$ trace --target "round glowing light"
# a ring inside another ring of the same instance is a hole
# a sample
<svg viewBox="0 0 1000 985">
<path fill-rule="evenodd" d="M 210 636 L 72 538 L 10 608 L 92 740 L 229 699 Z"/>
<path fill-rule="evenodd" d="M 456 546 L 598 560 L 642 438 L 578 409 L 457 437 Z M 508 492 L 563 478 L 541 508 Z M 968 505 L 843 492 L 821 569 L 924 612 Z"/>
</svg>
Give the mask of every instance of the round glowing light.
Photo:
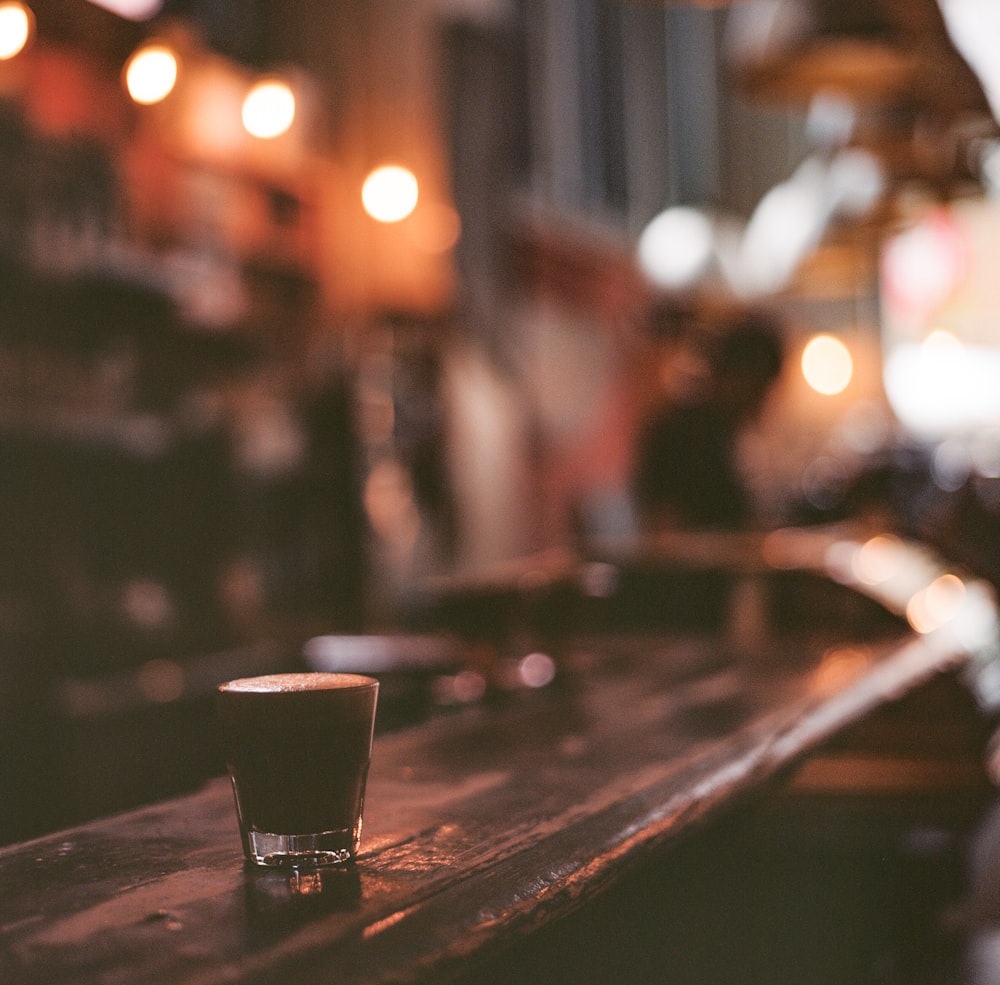
<svg viewBox="0 0 1000 985">
<path fill-rule="evenodd" d="M 295 116 L 296 104 L 294 93 L 287 84 L 279 80 L 265 80 L 254 85 L 247 94 L 242 107 L 242 121 L 247 132 L 260 139 L 273 139 L 284 133 L 290 128 Z"/>
<path fill-rule="evenodd" d="M 666 289 L 678 289 L 692 284 L 708 265 L 711 259 L 714 246 L 714 232 L 711 221 L 702 213 L 690 207 L 672 207 L 657 215 L 645 228 L 639 238 L 637 246 L 637 256 L 640 267 L 652 282 Z"/>
<path fill-rule="evenodd" d="M 929 333 L 921 344 L 921 356 L 932 364 L 936 364 L 943 360 L 961 360 L 965 358 L 965 347 L 961 340 L 952 333 L 942 329 L 936 329 Z"/>
<path fill-rule="evenodd" d="M 814 676 L 815 688 L 822 693 L 832 693 L 840 690 L 871 664 L 871 654 L 863 648 L 853 647 L 841 647 L 829 650 L 823 656 Z"/>
<path fill-rule="evenodd" d="M 925 634 L 932 632 L 939 626 L 928 610 L 927 606 L 926 589 L 914 594 L 906 605 L 906 618 L 910 626 L 918 633 Z"/>
<path fill-rule="evenodd" d="M 16 56 L 26 47 L 33 31 L 34 19 L 30 9 L 20 2 L 6 2 L 0 4 L 0 60 L 7 60 Z"/>
<path fill-rule="evenodd" d="M 556 665 L 552 658 L 546 654 L 539 652 L 533 652 L 522 659 L 518 666 L 518 672 L 521 680 L 524 685 L 531 688 L 541 688 L 547 686 L 556 676 Z"/>
<path fill-rule="evenodd" d="M 955 220 L 941 210 L 890 240 L 883 255 L 882 264 L 885 285 L 897 304 L 912 311 L 930 311 L 952 292 L 962 277 L 966 262 L 965 250 Z"/>
<path fill-rule="evenodd" d="M 177 58 L 173 51 L 165 45 L 151 44 L 136 51 L 129 60 L 125 69 L 125 85 L 130 96 L 137 104 L 150 105 L 160 102 L 168 96 L 176 84 L 178 72 Z"/>
<path fill-rule="evenodd" d="M 849 384 L 853 375 L 853 360 L 847 347 L 839 340 L 829 335 L 820 335 L 813 338 L 807 345 L 802 354 L 801 367 L 805 380 L 812 389 L 823 395 L 834 395 L 842 392 Z"/>
<path fill-rule="evenodd" d="M 923 634 L 932 632 L 956 617 L 961 609 L 965 598 L 966 591 L 964 583 L 956 575 L 946 574 L 940 576 L 927 587 L 913 595 L 906 608 L 906 617 L 912 628 Z"/>
<path fill-rule="evenodd" d="M 874 586 L 887 582 L 899 572 L 905 562 L 902 542 L 893 535 L 878 535 L 871 538 L 860 547 L 853 560 L 852 569 L 861 582 Z"/>
<path fill-rule="evenodd" d="M 462 703 L 471 703 L 477 701 L 485 695 L 487 684 L 486 679 L 477 672 L 469 670 L 462 670 L 453 678 L 453 692 L 456 700 Z"/>
<path fill-rule="evenodd" d="M 957 615 L 965 598 L 966 590 L 964 582 L 954 574 L 947 573 L 940 576 L 927 587 L 925 598 L 926 609 L 932 618 L 939 624 L 943 624 Z"/>
<path fill-rule="evenodd" d="M 137 685 L 144 696 L 158 704 L 166 704 L 181 698 L 186 687 L 186 676 L 183 667 L 174 661 L 155 657 L 142 666 L 137 673 Z"/>
<path fill-rule="evenodd" d="M 416 207 L 419 191 L 417 179 L 408 169 L 394 165 L 387 165 L 378 168 L 369 174 L 362 187 L 362 201 L 365 211 L 378 222 L 391 223 L 400 221 L 410 215 Z"/>
</svg>

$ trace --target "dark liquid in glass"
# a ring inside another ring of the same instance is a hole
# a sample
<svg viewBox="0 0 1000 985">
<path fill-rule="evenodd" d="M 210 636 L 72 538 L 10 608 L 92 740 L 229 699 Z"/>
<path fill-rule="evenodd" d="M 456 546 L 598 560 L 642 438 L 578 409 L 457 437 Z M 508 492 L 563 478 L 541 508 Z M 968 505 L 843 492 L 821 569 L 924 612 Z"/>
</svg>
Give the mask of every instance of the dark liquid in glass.
<svg viewBox="0 0 1000 985">
<path fill-rule="evenodd" d="M 252 830 L 280 834 L 298 834 L 355 828 L 361 815 L 370 758 L 378 682 L 360 675 L 308 673 L 272 675 L 229 682 L 218 689 L 217 704 L 228 768 L 233 779 L 242 826 Z"/>
</svg>

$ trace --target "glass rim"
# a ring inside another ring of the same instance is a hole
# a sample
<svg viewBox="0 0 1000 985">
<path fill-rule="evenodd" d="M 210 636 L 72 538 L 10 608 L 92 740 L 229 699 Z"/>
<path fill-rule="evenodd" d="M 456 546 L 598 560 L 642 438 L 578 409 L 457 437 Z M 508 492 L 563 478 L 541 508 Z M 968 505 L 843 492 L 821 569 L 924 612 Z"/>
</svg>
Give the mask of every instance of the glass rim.
<svg viewBox="0 0 1000 985">
<path fill-rule="evenodd" d="M 218 694 L 261 695 L 275 696 L 288 695 L 326 694 L 370 689 L 379 685 L 377 678 L 358 673 L 323 671 L 302 671 L 298 672 L 282 672 L 237 678 L 218 684 L 216 690 Z"/>
</svg>

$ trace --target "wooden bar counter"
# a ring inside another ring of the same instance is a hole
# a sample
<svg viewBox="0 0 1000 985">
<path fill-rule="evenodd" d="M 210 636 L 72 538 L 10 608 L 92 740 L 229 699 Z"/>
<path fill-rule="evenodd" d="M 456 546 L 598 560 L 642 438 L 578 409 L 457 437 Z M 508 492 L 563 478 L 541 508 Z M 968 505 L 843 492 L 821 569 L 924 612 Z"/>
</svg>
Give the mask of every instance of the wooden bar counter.
<svg viewBox="0 0 1000 985">
<path fill-rule="evenodd" d="M 294 983 L 445 982 L 582 907 L 741 798 L 768 785 L 840 731 L 943 674 L 984 675 L 995 628 L 993 599 L 978 583 L 949 574 L 923 553 L 887 539 L 874 546 L 823 535 L 785 535 L 712 562 L 701 548 L 698 565 L 743 572 L 719 632 L 591 632 L 565 632 L 555 652 L 557 675 L 546 687 L 500 690 L 462 708 L 446 709 L 415 726 L 377 736 L 366 806 L 362 853 L 355 866 L 319 871 L 249 870 L 242 861 L 230 788 L 221 777 L 197 793 L 0 851 L 0 979 L 4 985 Z M 907 603 L 936 584 L 939 625 L 915 632 L 900 617 Z M 771 580 L 788 581 L 798 615 L 776 631 L 765 617 Z M 905 560 L 904 585 L 876 567 Z M 844 597 L 820 617 L 809 606 Z M 617 560 L 603 556 L 596 574 L 608 575 Z M 868 603 L 888 618 L 868 622 Z"/>
</svg>

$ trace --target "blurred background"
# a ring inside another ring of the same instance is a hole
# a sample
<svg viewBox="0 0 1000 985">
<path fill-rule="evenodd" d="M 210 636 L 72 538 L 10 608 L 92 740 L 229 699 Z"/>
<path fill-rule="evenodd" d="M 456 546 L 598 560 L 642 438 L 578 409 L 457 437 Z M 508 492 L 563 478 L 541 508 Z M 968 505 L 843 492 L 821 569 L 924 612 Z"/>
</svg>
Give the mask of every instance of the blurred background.
<svg viewBox="0 0 1000 985">
<path fill-rule="evenodd" d="M 774 392 L 737 447 L 758 527 L 854 520 L 921 538 L 995 583 L 1000 577 L 1000 99 L 1000 7 L 974 0 L 646 0 L 246 0 L 5 0 L 0 7 L 0 763 L 0 840 L 10 840 L 188 788 L 220 771 L 204 709 L 218 680 L 292 665 L 315 634 L 397 631 L 415 624 L 428 578 L 469 573 L 528 554 L 643 533 L 633 493 L 638 439 L 654 408 L 697 387 L 705 352 L 734 313 L 765 310 L 781 327 L 786 356 Z"/>
</svg>

